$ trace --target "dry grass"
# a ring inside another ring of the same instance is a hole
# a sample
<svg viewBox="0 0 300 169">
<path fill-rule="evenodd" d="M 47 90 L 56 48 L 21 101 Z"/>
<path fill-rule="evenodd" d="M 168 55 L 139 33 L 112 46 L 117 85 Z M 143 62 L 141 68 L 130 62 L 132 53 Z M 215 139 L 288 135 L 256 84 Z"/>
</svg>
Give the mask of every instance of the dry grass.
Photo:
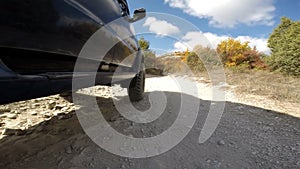
<svg viewBox="0 0 300 169">
<path fill-rule="evenodd" d="M 235 91 L 242 94 L 248 94 L 246 93 L 257 95 L 264 96 L 268 98 L 280 101 L 285 101 L 295 103 L 300 103 L 300 79 L 292 77 L 285 76 L 279 73 L 272 72 L 260 70 L 238 70 L 240 71 L 230 69 L 226 69 L 226 74 L 227 82 L 231 85 L 237 86 Z"/>
<path fill-rule="evenodd" d="M 255 70 L 257 69 L 250 70 L 244 67 L 236 67 L 234 68 L 226 68 L 225 71 L 227 83 L 230 85 L 236 86 L 235 91 L 238 94 L 245 95 L 250 94 L 259 96 L 263 96 L 266 98 L 279 101 L 286 102 L 295 103 L 300 104 L 300 78 L 290 77 L 292 76 L 286 76 L 280 73 L 274 72 L 270 72 L 267 70 Z M 160 61 L 164 67 L 164 73 L 177 74 L 187 74 L 186 67 L 187 65 L 183 64 L 177 57 L 172 59 L 161 59 Z M 205 79 L 209 79 L 207 72 L 203 72 L 194 72 L 193 76 L 194 75 L 205 78 Z"/>
</svg>

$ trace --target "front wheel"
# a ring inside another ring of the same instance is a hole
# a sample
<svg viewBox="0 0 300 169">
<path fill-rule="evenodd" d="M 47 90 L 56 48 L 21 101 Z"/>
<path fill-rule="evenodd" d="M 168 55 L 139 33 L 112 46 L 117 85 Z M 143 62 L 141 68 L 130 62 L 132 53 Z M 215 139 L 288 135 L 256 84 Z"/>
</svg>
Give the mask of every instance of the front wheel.
<svg viewBox="0 0 300 169">
<path fill-rule="evenodd" d="M 145 80 L 145 72 L 146 71 L 142 70 L 132 79 L 128 88 L 128 94 L 131 101 L 136 102 L 142 100 L 144 96 Z"/>
</svg>

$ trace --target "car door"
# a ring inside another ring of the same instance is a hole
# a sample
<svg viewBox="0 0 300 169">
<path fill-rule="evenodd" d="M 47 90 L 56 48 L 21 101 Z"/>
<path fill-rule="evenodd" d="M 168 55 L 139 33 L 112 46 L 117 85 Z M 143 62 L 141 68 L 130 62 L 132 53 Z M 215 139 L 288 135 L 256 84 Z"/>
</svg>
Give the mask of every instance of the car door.
<svg viewBox="0 0 300 169">
<path fill-rule="evenodd" d="M 112 63 L 120 65 L 129 67 L 133 65 L 137 54 L 138 48 L 138 42 L 136 39 L 134 30 L 133 26 L 128 20 L 129 17 L 130 19 L 130 13 L 127 1 L 125 0 L 116 0 L 117 5 L 119 5 L 120 11 L 120 18 L 116 20 L 109 24 L 115 32 L 118 37 L 120 38 L 120 42 L 115 45 L 114 50 L 114 54 Z"/>
</svg>

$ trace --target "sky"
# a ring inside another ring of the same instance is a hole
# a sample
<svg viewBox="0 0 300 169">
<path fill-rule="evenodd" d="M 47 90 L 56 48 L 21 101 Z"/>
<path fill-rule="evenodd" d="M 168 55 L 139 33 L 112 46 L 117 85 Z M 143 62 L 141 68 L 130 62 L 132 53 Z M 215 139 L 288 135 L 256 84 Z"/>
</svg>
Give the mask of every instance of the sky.
<svg viewBox="0 0 300 169">
<path fill-rule="evenodd" d="M 143 7 L 147 10 L 147 17 L 144 19 L 135 23 L 134 25 L 138 38 L 143 37 L 150 42 L 150 48 L 158 54 L 180 50 L 192 49 L 195 45 L 199 44 L 203 46 L 207 46 L 212 48 L 216 48 L 219 42 L 230 37 L 244 42 L 248 41 L 250 46 L 258 48 L 256 49 L 269 55 L 270 51 L 267 46 L 267 40 L 270 34 L 273 30 L 280 22 L 280 18 L 283 16 L 289 17 L 293 20 L 300 20 L 300 0 L 127 0 L 132 14 L 135 9 Z"/>
</svg>

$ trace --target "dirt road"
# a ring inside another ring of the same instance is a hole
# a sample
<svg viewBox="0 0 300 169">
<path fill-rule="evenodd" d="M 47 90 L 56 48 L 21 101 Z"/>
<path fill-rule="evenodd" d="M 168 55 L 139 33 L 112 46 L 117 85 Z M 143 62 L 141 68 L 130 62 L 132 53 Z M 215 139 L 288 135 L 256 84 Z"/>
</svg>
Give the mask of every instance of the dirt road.
<svg viewBox="0 0 300 169">
<path fill-rule="evenodd" d="M 300 168 L 300 119 L 273 111 L 237 103 L 226 102 L 225 110 L 219 125 L 211 138 L 203 144 L 198 143 L 199 135 L 212 102 L 200 99 L 199 111 L 195 125 L 185 139 L 175 147 L 162 155 L 143 159 L 134 159 L 119 157 L 104 150 L 95 144 L 84 132 L 73 109 L 81 109 L 70 103 L 72 97 L 64 95 L 64 97 L 54 96 L 1 106 L 0 127 L 3 133 L 8 135 L 0 139 L 0 168 L 20 168 L 24 169 L 45 168 L 81 168 L 113 169 L 117 168 L 142 169 L 171 169 L 225 168 Z M 117 111 L 110 96 L 108 87 L 94 87 L 91 92 L 95 90 L 99 93 L 97 100 L 103 115 L 114 129 L 121 133 L 135 137 L 151 137 L 159 134 L 169 127 L 176 118 L 178 113 L 175 108 L 180 100 L 181 94 L 172 90 L 165 92 L 168 102 L 166 107 L 174 107 L 173 111 L 166 111 L 156 120 L 149 124 L 139 124 L 133 123 L 120 115 Z M 141 101 L 135 106 L 148 107 L 147 102 Z M 199 100 L 199 98 L 192 96 L 187 96 L 189 100 Z M 147 87 L 146 98 L 153 89 Z M 150 79 L 154 85 L 160 82 L 154 83 L 157 79 Z"/>
</svg>

